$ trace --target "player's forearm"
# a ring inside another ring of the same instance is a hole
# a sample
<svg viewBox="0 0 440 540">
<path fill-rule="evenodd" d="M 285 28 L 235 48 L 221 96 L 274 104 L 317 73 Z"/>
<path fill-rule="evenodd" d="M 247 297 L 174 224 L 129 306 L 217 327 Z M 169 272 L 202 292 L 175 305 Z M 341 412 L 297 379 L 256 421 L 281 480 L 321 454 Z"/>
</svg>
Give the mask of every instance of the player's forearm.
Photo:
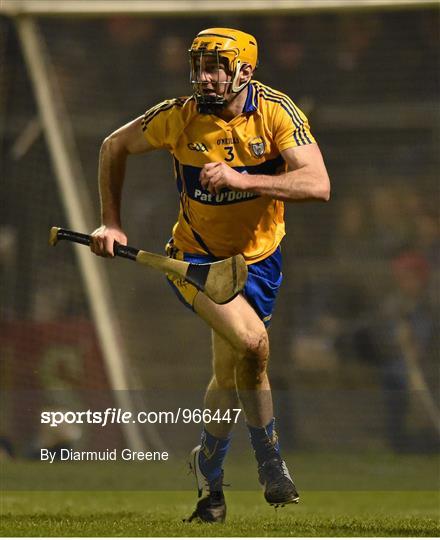
<svg viewBox="0 0 440 540">
<path fill-rule="evenodd" d="M 308 167 L 304 167 L 299 169 L 275 176 L 263 175 L 248 175 L 246 179 L 248 186 L 245 190 L 265 196 L 289 202 L 311 200 L 317 200 L 328 201 L 330 197 L 330 184 L 328 176 L 325 171 L 315 170 Z"/>
<path fill-rule="evenodd" d="M 103 143 L 100 150 L 99 171 L 99 188 L 101 207 L 101 221 L 103 225 L 121 227 L 121 217 L 120 213 L 122 188 L 124 179 L 127 153 L 125 149 L 121 147 L 110 135 Z"/>
</svg>

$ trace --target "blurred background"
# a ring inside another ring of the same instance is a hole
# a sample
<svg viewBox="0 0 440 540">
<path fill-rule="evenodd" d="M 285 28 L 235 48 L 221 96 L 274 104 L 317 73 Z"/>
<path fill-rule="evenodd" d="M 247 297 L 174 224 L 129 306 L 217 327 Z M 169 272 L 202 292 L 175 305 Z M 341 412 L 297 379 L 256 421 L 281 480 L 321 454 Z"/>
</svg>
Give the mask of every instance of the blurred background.
<svg viewBox="0 0 440 540">
<path fill-rule="evenodd" d="M 255 35 L 260 45 L 260 65 L 254 78 L 288 94 L 307 115 L 324 156 L 332 182 L 332 200 L 327 204 L 286 204 L 287 235 L 283 243 L 284 280 L 271 327 L 271 373 L 282 445 L 291 451 L 370 451 L 427 454 L 438 451 L 439 368 L 438 364 L 439 252 L 439 10 L 423 9 L 406 11 L 366 12 L 175 18 L 119 17 L 37 19 L 56 98 L 65 107 L 85 184 L 78 186 L 92 231 L 99 223 L 97 172 L 99 147 L 105 136 L 161 100 L 190 93 L 187 51 L 196 32 L 208 26 L 237 27 Z M 75 444 L 80 447 L 96 437 L 67 428 L 55 441 L 39 427 L 40 408 L 80 410 L 113 400 L 109 379 L 77 260 L 70 244 L 49 248 L 46 242 L 50 225 L 68 226 L 30 78 L 13 22 L 0 17 L 0 298 L 1 441 L 4 452 L 29 457 L 42 445 Z M 99 267 L 107 274 L 117 315 L 114 322 L 126 352 L 124 363 L 149 408 L 156 410 L 200 405 L 210 374 L 210 336 L 207 327 L 179 303 L 161 275 L 122 260 L 98 260 Z M 131 245 L 162 253 L 179 208 L 170 155 L 161 151 L 129 159 L 123 199 L 123 223 Z M 161 433 L 169 446 L 188 449 L 197 441 L 199 426 L 192 425 Z M 124 444 L 118 430 L 106 434 L 105 444 Z M 97 397 L 101 391 L 107 396 L 101 403 Z"/>
</svg>

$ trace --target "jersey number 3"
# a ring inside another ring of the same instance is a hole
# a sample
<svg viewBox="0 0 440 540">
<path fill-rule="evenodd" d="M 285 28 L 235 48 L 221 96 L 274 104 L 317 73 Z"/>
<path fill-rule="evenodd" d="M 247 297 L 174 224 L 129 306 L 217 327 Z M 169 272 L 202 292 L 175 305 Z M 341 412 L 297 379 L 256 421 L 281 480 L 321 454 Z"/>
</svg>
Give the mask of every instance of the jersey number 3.
<svg viewBox="0 0 440 540">
<path fill-rule="evenodd" d="M 229 162 L 233 161 L 235 157 L 234 154 L 233 150 L 234 150 L 233 146 L 225 146 L 224 148 L 227 152 L 227 157 L 225 157 L 225 161 L 228 162 Z"/>
</svg>

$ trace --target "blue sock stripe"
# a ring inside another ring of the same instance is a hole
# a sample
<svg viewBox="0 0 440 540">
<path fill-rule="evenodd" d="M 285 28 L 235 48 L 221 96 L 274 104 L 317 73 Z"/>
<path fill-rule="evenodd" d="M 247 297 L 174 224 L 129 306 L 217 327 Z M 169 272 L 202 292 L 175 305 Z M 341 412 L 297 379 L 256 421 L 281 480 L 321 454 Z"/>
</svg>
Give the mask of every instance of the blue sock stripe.
<svg viewBox="0 0 440 540">
<path fill-rule="evenodd" d="M 275 429 L 275 418 L 273 418 L 269 424 L 265 427 L 268 436 L 272 441 L 277 452 L 280 450 L 278 437 L 277 433 Z"/>
<path fill-rule="evenodd" d="M 214 481 L 221 475 L 223 463 L 231 442 L 231 438 L 221 439 L 212 435 L 204 428 L 202 432 L 201 441 L 201 450 L 199 456 L 199 465 L 203 475 L 207 478 L 209 484 Z"/>
<path fill-rule="evenodd" d="M 253 427 L 249 425 L 247 426 L 249 431 L 251 442 L 258 462 L 261 463 L 272 457 L 274 453 L 279 454 L 280 450 L 278 439 L 275 429 L 275 419 L 272 419 L 266 427 Z"/>
</svg>

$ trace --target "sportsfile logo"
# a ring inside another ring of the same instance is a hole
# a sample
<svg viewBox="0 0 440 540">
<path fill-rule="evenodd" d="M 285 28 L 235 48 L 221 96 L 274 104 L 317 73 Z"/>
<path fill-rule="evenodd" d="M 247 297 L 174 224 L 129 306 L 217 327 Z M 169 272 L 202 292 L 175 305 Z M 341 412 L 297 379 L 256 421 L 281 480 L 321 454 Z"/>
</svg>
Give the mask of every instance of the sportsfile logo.
<svg viewBox="0 0 440 540">
<path fill-rule="evenodd" d="M 41 424 L 46 424 L 52 428 L 57 428 L 63 424 L 92 424 L 97 425 L 103 428 L 112 424 L 126 424 L 130 423 L 149 424 L 176 424 L 180 422 L 186 424 L 192 423 L 229 422 L 237 423 L 241 410 L 238 408 L 224 410 L 198 409 L 179 408 L 175 410 L 147 411 L 129 411 L 119 408 L 109 407 L 105 410 L 59 411 L 42 411 L 40 417 Z"/>
<path fill-rule="evenodd" d="M 207 147 L 204 143 L 194 142 L 190 142 L 187 146 L 190 150 L 198 152 L 205 152 L 209 149 Z"/>
</svg>

